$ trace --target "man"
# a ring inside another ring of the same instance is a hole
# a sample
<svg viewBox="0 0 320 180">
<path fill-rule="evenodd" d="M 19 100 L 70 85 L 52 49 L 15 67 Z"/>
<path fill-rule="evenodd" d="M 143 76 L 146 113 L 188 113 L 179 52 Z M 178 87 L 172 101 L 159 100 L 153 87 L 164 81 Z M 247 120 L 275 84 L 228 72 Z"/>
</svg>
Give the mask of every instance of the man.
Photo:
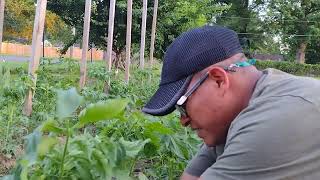
<svg viewBox="0 0 320 180">
<path fill-rule="evenodd" d="M 156 115 L 166 115 L 177 109 L 181 114 L 181 124 L 190 127 L 197 132 L 198 136 L 203 139 L 204 143 L 197 155 L 191 160 L 181 178 L 185 180 L 197 179 L 210 180 L 227 179 L 246 180 L 275 179 L 320 179 L 320 82 L 316 79 L 295 76 L 273 69 L 269 69 L 262 71 L 257 70 L 253 65 L 254 61 L 245 58 L 235 32 L 226 28 L 217 26 L 207 26 L 193 29 L 179 36 L 169 47 L 165 55 L 159 88 L 154 95 L 143 109 L 145 113 Z"/>
</svg>

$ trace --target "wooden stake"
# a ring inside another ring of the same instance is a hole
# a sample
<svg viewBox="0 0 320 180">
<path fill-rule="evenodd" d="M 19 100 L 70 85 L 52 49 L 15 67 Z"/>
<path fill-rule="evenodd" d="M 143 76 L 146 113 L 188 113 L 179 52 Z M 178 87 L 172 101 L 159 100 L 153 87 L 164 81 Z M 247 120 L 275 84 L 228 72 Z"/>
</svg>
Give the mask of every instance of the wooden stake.
<svg viewBox="0 0 320 180">
<path fill-rule="evenodd" d="M 150 55 L 150 65 L 152 69 L 153 66 L 153 56 L 154 52 L 155 40 L 156 30 L 157 18 L 158 4 L 158 0 L 155 0 L 154 3 L 154 9 L 153 16 L 152 29 L 151 40 Z"/>
<path fill-rule="evenodd" d="M 2 51 L 2 44 L 3 32 L 3 28 L 4 14 L 5 4 L 5 0 L 0 0 L 0 55 Z"/>
<path fill-rule="evenodd" d="M 147 11 L 147 0 L 143 0 L 143 7 L 142 20 L 141 37 L 140 55 L 140 68 L 143 69 L 144 69 L 144 58 L 145 44 L 146 28 Z"/>
<path fill-rule="evenodd" d="M 36 84 L 37 76 L 36 72 L 38 68 L 41 54 L 41 43 L 43 36 L 45 18 L 47 2 L 47 0 L 37 0 L 37 5 L 33 31 L 32 46 L 32 52 L 31 59 L 29 63 L 29 69 L 28 73 L 33 82 L 34 88 L 35 88 Z M 24 107 L 23 112 L 26 116 L 30 116 L 32 112 L 32 101 L 35 90 L 36 89 L 34 89 L 30 88 L 27 94 Z"/>
<path fill-rule="evenodd" d="M 125 76 L 125 81 L 128 85 L 129 81 L 130 73 L 131 55 L 131 39 L 132 21 L 132 0 L 128 0 L 127 11 L 127 26 L 126 43 L 126 59 Z"/>
<path fill-rule="evenodd" d="M 110 0 L 109 18 L 108 33 L 108 37 L 107 54 L 107 62 L 108 60 L 107 68 L 109 72 L 111 72 L 112 64 L 112 54 L 113 38 L 114 24 L 115 8 L 116 0 Z M 110 79 L 109 80 L 110 82 Z"/>
<path fill-rule="evenodd" d="M 73 58 L 73 56 L 74 52 L 73 54 L 74 48 L 74 43 L 70 48 L 70 58 Z M 72 31 L 72 35 L 75 36 L 75 29 L 73 26 Z"/>
<path fill-rule="evenodd" d="M 81 89 L 85 86 L 87 70 L 87 57 L 88 45 L 89 37 L 90 25 L 91 7 L 91 0 L 86 0 L 85 9 L 84 26 L 83 30 L 82 49 L 82 55 L 80 67 L 80 89 Z"/>
</svg>

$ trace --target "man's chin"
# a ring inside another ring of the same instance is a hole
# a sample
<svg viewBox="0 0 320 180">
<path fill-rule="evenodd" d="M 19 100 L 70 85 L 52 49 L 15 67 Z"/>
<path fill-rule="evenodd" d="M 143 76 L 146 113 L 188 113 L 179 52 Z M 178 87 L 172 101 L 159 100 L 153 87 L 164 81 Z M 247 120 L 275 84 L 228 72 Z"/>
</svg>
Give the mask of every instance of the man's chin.
<svg viewBox="0 0 320 180">
<path fill-rule="evenodd" d="M 219 145 L 221 145 L 225 143 L 223 140 L 222 142 L 216 141 L 218 140 L 213 138 L 211 139 L 207 137 L 206 138 L 202 138 L 203 142 L 209 147 L 213 147 Z"/>
<path fill-rule="evenodd" d="M 212 147 L 213 147 L 217 145 L 217 143 L 211 140 L 212 141 L 207 140 L 209 139 L 203 138 L 203 142 L 207 145 L 205 146 Z"/>
</svg>

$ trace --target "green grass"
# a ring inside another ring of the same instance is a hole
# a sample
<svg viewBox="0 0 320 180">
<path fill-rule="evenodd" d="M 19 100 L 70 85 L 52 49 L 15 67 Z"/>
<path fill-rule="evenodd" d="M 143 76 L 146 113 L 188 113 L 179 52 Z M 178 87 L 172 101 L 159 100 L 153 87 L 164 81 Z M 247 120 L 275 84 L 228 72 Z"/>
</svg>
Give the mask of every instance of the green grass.
<svg viewBox="0 0 320 180">
<path fill-rule="evenodd" d="M 4 61 L 6 62 L 0 61 L 0 67 L 12 69 L 19 68 L 21 68 L 27 71 L 28 69 L 28 62 L 14 62 Z"/>
</svg>

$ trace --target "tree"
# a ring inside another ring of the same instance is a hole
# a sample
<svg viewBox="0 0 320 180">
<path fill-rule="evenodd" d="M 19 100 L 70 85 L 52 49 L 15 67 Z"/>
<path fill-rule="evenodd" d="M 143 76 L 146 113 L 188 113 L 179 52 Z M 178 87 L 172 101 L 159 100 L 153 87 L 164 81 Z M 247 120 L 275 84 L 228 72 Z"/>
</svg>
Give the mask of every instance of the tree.
<svg viewBox="0 0 320 180">
<path fill-rule="evenodd" d="M 259 12 L 262 11 L 265 4 L 265 2 L 258 0 L 248 1 L 250 0 L 220 0 L 221 3 L 225 3 L 231 7 L 221 15 L 216 17 L 216 23 L 230 28 L 237 32 L 239 37 L 240 42 L 245 52 L 245 54 L 250 56 L 253 51 L 257 51 L 261 52 L 266 51 L 271 51 L 270 45 L 274 49 L 271 45 L 274 44 L 273 37 L 264 33 L 266 28 L 260 15 Z"/>
<path fill-rule="evenodd" d="M 66 25 L 62 19 L 54 13 L 49 11 L 48 10 L 46 14 L 45 29 L 45 37 L 53 44 L 60 44 L 63 42 L 71 41 L 72 37 L 73 39 L 72 32 L 72 27 Z"/>
<path fill-rule="evenodd" d="M 158 16 L 158 21 L 156 37 L 157 41 L 155 45 L 155 57 L 161 58 L 169 45 L 179 35 L 183 32 L 196 27 L 202 26 L 206 24 L 210 23 L 213 17 L 220 14 L 228 9 L 229 7 L 214 0 L 204 0 L 200 1 L 196 0 L 188 0 L 190 1 L 182 0 L 171 1 L 169 0 L 159 1 Z"/>
<path fill-rule="evenodd" d="M 159 1 L 158 17 L 157 40 L 155 47 L 155 56 L 161 58 L 166 48 L 173 40 L 176 37 L 184 31 L 190 28 L 200 26 L 206 24 L 215 15 L 227 9 L 225 5 L 217 3 L 213 0 L 202 0 L 204 1 L 192 0 L 189 1 L 183 0 L 172 1 L 170 0 Z M 77 32 L 73 40 L 69 42 L 65 49 L 67 50 L 70 45 L 79 40 L 82 30 L 81 26 L 84 12 L 84 0 L 48 0 L 48 9 L 60 16 L 68 26 L 76 27 Z M 92 5 L 92 20 L 90 32 L 90 41 L 94 43 L 99 49 L 106 49 L 107 45 L 106 39 L 107 35 L 109 5 L 109 1 L 93 0 Z M 125 48 L 126 40 L 126 28 L 127 6 L 127 0 L 118 0 L 116 4 L 113 50 L 119 56 Z M 132 30 L 132 36 L 133 50 L 139 51 L 133 47 L 139 46 L 141 31 L 142 1 L 136 1 L 133 5 Z M 150 46 L 150 39 L 152 20 L 152 12 L 153 8 L 148 8 L 146 39 L 146 46 Z M 153 2 L 149 1 L 147 7 L 153 7 Z"/>
<path fill-rule="evenodd" d="M 9 0 L 11 1 L 6 1 L 5 13 L 4 22 L 4 40 L 11 39 L 17 39 L 22 38 L 30 42 L 32 37 L 33 23 L 34 16 L 35 12 L 34 0 Z"/>
<path fill-rule="evenodd" d="M 10 0 L 6 2 L 4 21 L 4 29 L 3 36 L 4 40 L 12 40 L 27 43 L 31 43 L 32 38 L 32 34 L 35 11 L 36 8 L 34 4 L 34 0 Z M 71 37 L 71 27 L 67 26 L 61 18 L 55 14 L 47 10 L 45 25 L 45 34 L 48 39 L 54 43 L 58 43 L 62 41 L 68 41 Z"/>
<path fill-rule="evenodd" d="M 320 62 L 320 52 L 319 54 L 320 46 L 320 40 L 319 38 L 315 38 L 311 40 L 308 46 L 308 49 L 306 51 L 306 63 L 311 64 L 319 64 Z"/>
<path fill-rule="evenodd" d="M 320 1 L 316 0 L 273 0 L 268 2 L 268 9 L 267 14 L 269 17 L 267 20 L 272 27 L 274 33 L 279 33 L 281 38 L 282 42 L 288 46 L 291 53 L 294 54 L 295 50 L 296 58 L 297 62 L 301 63 L 305 63 L 305 54 L 313 39 L 320 37 L 320 26 L 319 22 L 320 14 Z"/>
</svg>

